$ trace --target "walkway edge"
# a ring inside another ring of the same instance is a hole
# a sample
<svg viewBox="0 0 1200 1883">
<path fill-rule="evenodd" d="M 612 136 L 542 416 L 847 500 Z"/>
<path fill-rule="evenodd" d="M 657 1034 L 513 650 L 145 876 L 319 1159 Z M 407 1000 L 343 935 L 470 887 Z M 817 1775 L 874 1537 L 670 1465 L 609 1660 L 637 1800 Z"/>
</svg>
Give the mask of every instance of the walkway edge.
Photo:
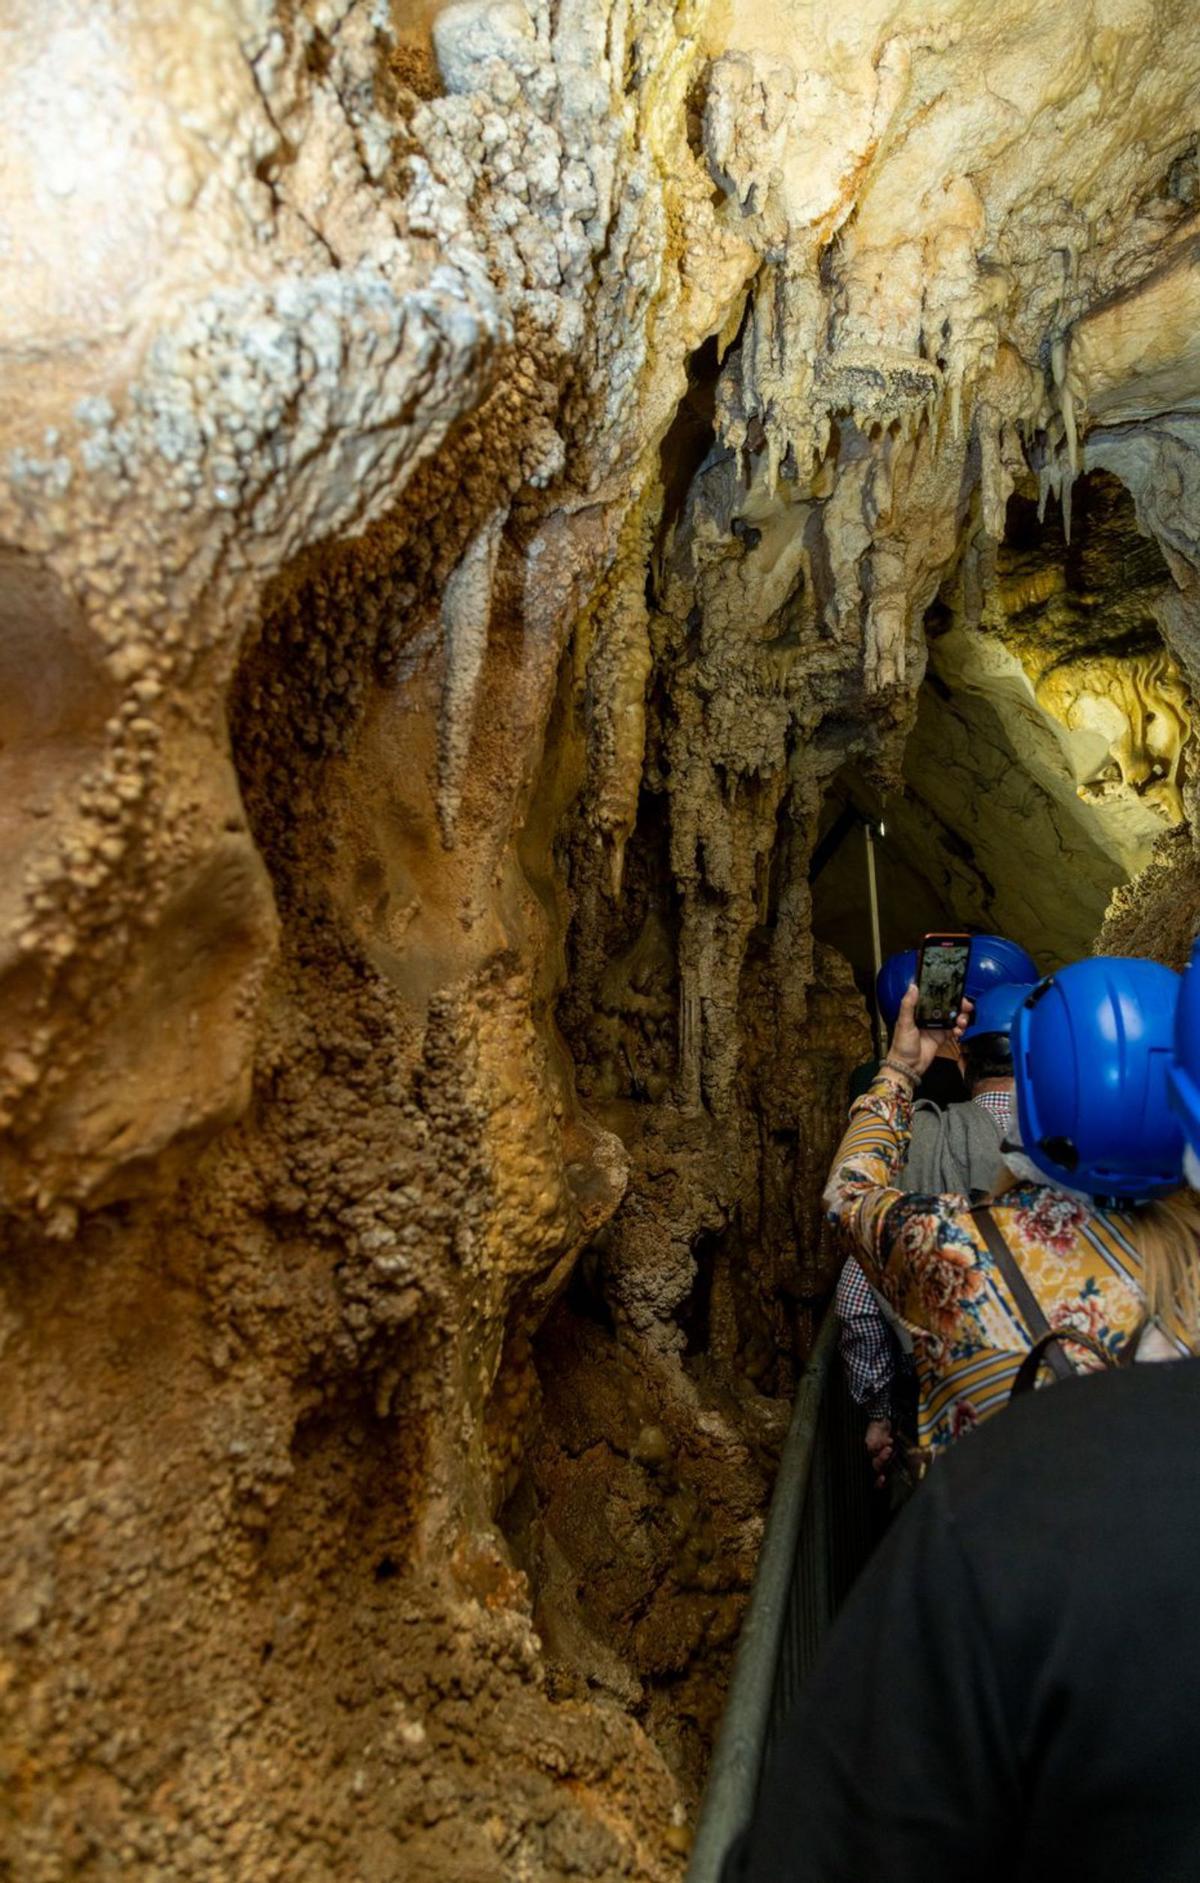
<svg viewBox="0 0 1200 1883">
<path fill-rule="evenodd" d="M 765 1746 L 790 1586 L 814 1458 L 817 1423 L 827 1376 L 837 1343 L 837 1316 L 831 1308 L 826 1314 L 797 1391 L 791 1422 L 782 1452 L 754 1583 L 740 1634 L 732 1681 L 706 1786 L 687 1874 L 687 1883 L 718 1883 L 728 1849 L 754 1809 Z"/>
</svg>

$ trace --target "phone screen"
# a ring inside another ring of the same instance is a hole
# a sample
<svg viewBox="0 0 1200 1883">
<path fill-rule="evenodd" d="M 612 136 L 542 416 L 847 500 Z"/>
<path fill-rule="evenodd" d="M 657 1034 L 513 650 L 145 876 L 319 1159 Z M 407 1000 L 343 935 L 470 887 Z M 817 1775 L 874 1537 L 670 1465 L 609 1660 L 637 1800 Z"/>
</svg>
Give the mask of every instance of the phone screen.
<svg viewBox="0 0 1200 1883">
<path fill-rule="evenodd" d="M 918 974 L 919 995 L 916 1018 L 919 1026 L 936 1028 L 952 1026 L 957 1018 L 963 999 L 970 949 L 969 936 L 927 936 L 922 945 Z"/>
</svg>

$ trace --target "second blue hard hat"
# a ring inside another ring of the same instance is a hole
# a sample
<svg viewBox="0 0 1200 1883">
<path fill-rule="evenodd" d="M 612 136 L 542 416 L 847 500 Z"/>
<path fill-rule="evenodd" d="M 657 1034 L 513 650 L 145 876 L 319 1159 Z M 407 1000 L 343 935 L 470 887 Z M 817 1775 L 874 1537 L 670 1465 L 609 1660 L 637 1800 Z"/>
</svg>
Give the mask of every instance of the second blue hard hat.
<svg viewBox="0 0 1200 1883">
<path fill-rule="evenodd" d="M 977 1002 L 987 989 L 1004 984 L 1036 983 L 1041 977 L 1041 970 L 1030 954 L 1016 943 L 997 935 L 973 935 L 971 940 L 965 991 L 968 997 Z"/>
<path fill-rule="evenodd" d="M 1009 1036 L 1012 1024 L 1017 1012 L 1032 990 L 1033 984 L 1029 982 L 1018 983 L 1007 982 L 985 987 L 976 1000 L 969 1024 L 962 1035 L 965 1043 L 989 1034 Z"/>
<path fill-rule="evenodd" d="M 1051 1182 L 1097 1197 L 1145 1199 L 1179 1187 L 1184 1139 L 1168 1098 L 1168 1081 L 1181 976 L 1157 963 L 1135 958 L 1099 957 L 1072 964 L 1038 984 L 1019 1009 L 1011 1030 L 1018 1116 L 1024 1152 Z"/>
<path fill-rule="evenodd" d="M 992 935 L 973 935 L 971 939 L 965 990 L 967 996 L 977 1002 L 988 988 L 1002 984 L 1037 982 L 1041 971 L 1031 956 L 1017 944 L 1003 937 Z M 878 1004 L 889 1031 L 894 1028 L 901 1001 L 917 974 L 918 954 L 916 948 L 893 953 L 885 960 L 877 978 L 876 988 Z"/>
<path fill-rule="evenodd" d="M 1190 964 L 1183 977 L 1176 1013 L 1173 1061 L 1169 1077 L 1172 1104 L 1193 1154 L 1200 1156 L 1200 937 L 1193 946 Z"/>
<path fill-rule="evenodd" d="M 884 962 L 877 976 L 876 991 L 878 1005 L 889 1032 L 894 1029 L 902 1000 L 910 985 L 916 979 L 917 965 L 917 953 L 914 948 L 892 954 Z"/>
</svg>

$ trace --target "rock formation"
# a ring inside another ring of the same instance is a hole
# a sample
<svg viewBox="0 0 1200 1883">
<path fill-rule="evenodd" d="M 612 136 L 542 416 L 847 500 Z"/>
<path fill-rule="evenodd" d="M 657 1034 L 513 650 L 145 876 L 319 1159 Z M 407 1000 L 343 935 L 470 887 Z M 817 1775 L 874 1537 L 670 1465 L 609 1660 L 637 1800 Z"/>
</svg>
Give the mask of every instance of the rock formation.
<svg viewBox="0 0 1200 1883">
<path fill-rule="evenodd" d="M 798 1366 L 830 1277 L 816 1204 L 852 1064 L 868 1050 L 865 941 L 850 850 L 810 886 L 813 847 L 841 804 L 888 816 L 887 919 L 895 941 L 946 915 L 1003 927 L 1053 961 L 1100 942 L 1177 958 L 1197 925 L 1192 689 L 1200 679 L 1199 19 L 1185 0 L 953 0 L 833 9 L 809 1 L 203 0 L 17 0 L 2 23 L 0 498 L 0 1490 L 0 1870 L 16 1878 L 545 1879 L 679 1876 Z"/>
</svg>

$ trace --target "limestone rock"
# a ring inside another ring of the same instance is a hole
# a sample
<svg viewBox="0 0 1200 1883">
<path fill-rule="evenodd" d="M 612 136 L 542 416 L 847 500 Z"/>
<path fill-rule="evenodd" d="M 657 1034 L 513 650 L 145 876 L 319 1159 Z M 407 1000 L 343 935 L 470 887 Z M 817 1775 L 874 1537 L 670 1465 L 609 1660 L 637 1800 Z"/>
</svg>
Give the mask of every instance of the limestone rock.
<svg viewBox="0 0 1200 1883">
<path fill-rule="evenodd" d="M 869 952 L 851 851 L 810 883 L 815 842 L 844 805 L 888 818 L 889 923 L 979 920 L 1055 958 L 1101 940 L 1177 956 L 1198 911 L 1189 854 L 1200 643 L 1195 97 L 1200 21 L 1184 0 L 817 5 L 814 0 L 513 0 L 390 7 L 377 0 L 18 1 L 0 24 L 5 294 L 0 304 L 0 1491 L 0 1720 L 9 1814 L 0 1863 L 30 1882 L 107 1873 L 188 1877 L 675 1878 L 745 1599 L 787 1406 L 833 1266 L 818 1203 L 852 1064 L 867 1055 Z"/>
</svg>

